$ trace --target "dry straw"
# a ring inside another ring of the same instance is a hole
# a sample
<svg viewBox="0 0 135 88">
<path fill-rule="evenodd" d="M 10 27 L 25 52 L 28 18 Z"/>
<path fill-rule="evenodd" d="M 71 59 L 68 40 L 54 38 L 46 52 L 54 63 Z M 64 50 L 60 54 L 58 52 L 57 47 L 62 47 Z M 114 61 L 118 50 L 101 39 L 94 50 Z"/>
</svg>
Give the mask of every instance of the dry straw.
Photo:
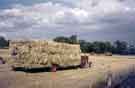
<svg viewBox="0 0 135 88">
<path fill-rule="evenodd" d="M 12 64 L 19 64 L 19 66 L 31 67 L 32 66 L 47 66 L 47 67 L 52 65 L 53 64 L 57 64 L 64 67 L 77 65 L 80 64 L 80 59 L 81 59 L 80 55 L 81 53 L 80 46 L 78 45 L 74 45 L 62 43 L 58 43 L 51 41 L 14 41 L 13 43 L 13 41 L 10 43 L 11 53 L 13 49 L 17 47 L 17 52 L 18 54 L 14 60 Z"/>
</svg>

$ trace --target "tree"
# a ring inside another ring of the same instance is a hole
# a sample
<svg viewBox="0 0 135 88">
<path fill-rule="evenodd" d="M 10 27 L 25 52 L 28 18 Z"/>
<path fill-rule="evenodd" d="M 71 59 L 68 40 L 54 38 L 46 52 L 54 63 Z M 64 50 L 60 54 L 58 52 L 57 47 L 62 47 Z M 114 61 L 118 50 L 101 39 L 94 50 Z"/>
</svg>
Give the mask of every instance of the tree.
<svg viewBox="0 0 135 88">
<path fill-rule="evenodd" d="M 113 52 L 114 48 L 112 44 L 111 43 L 107 41 L 108 42 L 103 43 L 105 44 L 105 52 Z"/>
<path fill-rule="evenodd" d="M 69 38 L 61 36 L 59 37 L 57 37 L 53 39 L 54 41 L 59 42 L 69 43 L 69 41 L 70 43 Z"/>
<path fill-rule="evenodd" d="M 9 41 L 4 38 L 5 37 L 0 36 L 0 48 L 4 48 L 9 46 Z"/>
<path fill-rule="evenodd" d="M 78 42 L 77 35 L 73 35 L 69 37 L 70 43 L 73 44 L 77 44 Z"/>
<path fill-rule="evenodd" d="M 94 51 L 93 44 L 89 42 L 87 42 L 84 40 L 80 40 L 79 42 L 81 49 L 83 53 L 93 52 Z"/>
<path fill-rule="evenodd" d="M 114 44 L 115 49 L 115 53 L 120 54 L 122 54 L 125 49 L 126 51 L 127 47 L 127 43 L 126 42 L 117 40 Z"/>
<path fill-rule="evenodd" d="M 78 44 L 77 36 L 75 35 L 71 35 L 73 36 L 67 37 L 62 36 L 54 38 L 53 40 L 57 42 L 62 42 L 72 44 Z"/>
<path fill-rule="evenodd" d="M 94 51 L 96 53 L 101 53 L 100 44 L 100 42 L 96 41 L 94 42 L 93 43 L 94 47 L 93 45 Z"/>
<path fill-rule="evenodd" d="M 128 50 L 128 54 L 135 55 L 135 46 L 134 45 L 130 45 Z"/>
</svg>

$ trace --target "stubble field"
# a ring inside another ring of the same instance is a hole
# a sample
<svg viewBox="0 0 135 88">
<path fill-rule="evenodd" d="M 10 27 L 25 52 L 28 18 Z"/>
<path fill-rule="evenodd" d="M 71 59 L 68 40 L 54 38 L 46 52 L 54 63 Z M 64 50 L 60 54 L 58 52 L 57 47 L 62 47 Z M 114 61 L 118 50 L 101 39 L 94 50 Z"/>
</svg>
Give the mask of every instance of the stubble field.
<svg viewBox="0 0 135 88">
<path fill-rule="evenodd" d="M 10 65 L 6 64 L 2 65 L 0 65 L 0 88 L 96 88 L 96 87 L 100 88 L 104 88 L 107 82 L 106 81 L 108 77 L 109 74 L 112 74 L 112 78 L 111 76 L 114 85 L 118 84 L 119 83 L 125 79 L 128 75 L 134 73 L 135 69 L 135 57 L 133 56 L 120 56 L 116 55 L 112 56 L 97 55 L 93 56 L 89 55 L 89 61 L 93 62 L 92 63 L 92 67 L 91 68 L 81 69 L 80 68 L 76 69 L 66 70 L 54 72 L 31 73 L 19 72 L 12 71 Z M 9 53 L 9 51 L 4 49 L 1 49 L 0 52 L 0 56 L 4 58 L 8 57 Z"/>
</svg>

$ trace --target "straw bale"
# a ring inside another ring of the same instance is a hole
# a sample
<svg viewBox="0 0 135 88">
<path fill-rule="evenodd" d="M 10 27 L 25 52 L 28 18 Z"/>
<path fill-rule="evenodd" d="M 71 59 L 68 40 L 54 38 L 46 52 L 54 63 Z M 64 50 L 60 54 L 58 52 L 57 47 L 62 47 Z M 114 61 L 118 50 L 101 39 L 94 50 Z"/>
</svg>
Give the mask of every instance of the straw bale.
<svg viewBox="0 0 135 88">
<path fill-rule="evenodd" d="M 53 64 L 57 64 L 64 67 L 76 65 L 80 64 L 80 59 L 81 59 L 80 55 L 81 53 L 80 46 L 78 45 L 74 45 L 62 43 L 58 43 L 51 41 L 26 41 L 26 44 L 25 41 L 21 42 L 23 41 L 19 42 L 18 41 L 16 42 L 11 43 L 13 42 L 11 42 L 10 46 L 11 50 L 15 47 L 19 48 L 18 49 L 18 53 L 17 60 L 13 61 L 18 63 L 21 64 L 27 64 L 29 68 L 30 65 L 35 65 L 33 64 L 37 65 L 38 63 L 38 65 L 51 66 Z"/>
</svg>

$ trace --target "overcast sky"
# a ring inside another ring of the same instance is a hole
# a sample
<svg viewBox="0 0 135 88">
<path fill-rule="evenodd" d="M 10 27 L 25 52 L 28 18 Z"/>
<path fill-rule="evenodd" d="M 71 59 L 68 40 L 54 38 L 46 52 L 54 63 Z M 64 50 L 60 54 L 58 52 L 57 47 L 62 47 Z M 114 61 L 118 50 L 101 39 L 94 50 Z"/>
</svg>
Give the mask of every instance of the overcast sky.
<svg viewBox="0 0 135 88">
<path fill-rule="evenodd" d="M 69 36 L 73 34 L 74 34 L 78 35 L 80 39 L 85 39 L 90 41 L 101 40 L 107 41 L 122 40 L 130 42 L 135 42 L 135 0 L 0 0 L 0 35 L 4 36 L 10 39 L 25 39 L 29 38 L 30 39 L 49 39 L 53 38 L 57 36 L 64 36 L 62 35 Z"/>
</svg>

